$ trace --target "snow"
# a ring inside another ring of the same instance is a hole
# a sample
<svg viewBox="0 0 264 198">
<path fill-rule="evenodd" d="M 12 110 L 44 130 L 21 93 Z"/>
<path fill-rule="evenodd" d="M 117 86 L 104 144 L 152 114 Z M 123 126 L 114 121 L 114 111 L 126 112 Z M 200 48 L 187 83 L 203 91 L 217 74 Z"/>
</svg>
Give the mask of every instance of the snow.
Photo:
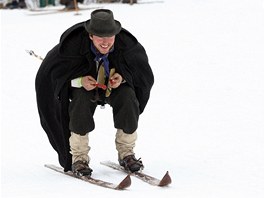
<svg viewBox="0 0 264 198">
<path fill-rule="evenodd" d="M 80 16 L 68 13 L 33 16 L 26 10 L 1 10 L 1 185 L 2 197 L 9 198 L 74 197 L 78 196 L 87 197 L 140 197 L 215 198 L 230 197 L 246 198 L 250 197 L 259 198 L 264 197 L 264 67 L 264 0 L 165 0 L 164 3 L 131 5 L 117 4 L 90 4 L 91 7 L 101 6 L 113 10 L 116 19 L 120 21 L 125 28 L 132 32 L 145 47 L 155 75 L 155 82 L 149 103 L 144 113 L 140 118 L 136 155 L 142 158 L 145 165 L 145 172 L 161 178 L 168 169 L 174 183 L 165 188 L 153 187 L 132 177 L 132 186 L 126 191 L 115 191 L 98 187 L 57 173 L 44 167 L 45 162 L 58 165 L 57 155 L 50 145 L 47 137 L 40 125 L 36 105 L 34 85 L 35 76 L 41 61 L 26 54 L 25 50 L 32 50 L 43 57 L 57 43 L 62 32 L 71 25 L 89 19 L 92 10 L 82 11 Z M 93 176 L 117 183 L 126 176 L 101 165 L 100 161 L 110 160 L 116 161 L 117 155 L 114 143 L 115 130 L 113 126 L 111 109 L 108 105 L 104 110 L 98 108 L 95 115 L 96 130 L 90 134 L 91 154 L 91 166 L 94 170 Z"/>
</svg>

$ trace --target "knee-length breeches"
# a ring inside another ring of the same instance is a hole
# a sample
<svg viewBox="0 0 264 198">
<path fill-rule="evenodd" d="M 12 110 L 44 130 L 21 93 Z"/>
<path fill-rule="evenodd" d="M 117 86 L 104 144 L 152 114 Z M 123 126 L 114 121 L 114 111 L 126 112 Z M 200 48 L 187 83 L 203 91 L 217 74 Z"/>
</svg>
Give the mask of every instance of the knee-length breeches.
<svg viewBox="0 0 264 198">
<path fill-rule="evenodd" d="M 136 97 L 134 90 L 126 84 L 122 84 L 117 88 L 112 90 L 111 95 L 107 98 L 105 98 L 106 103 L 107 103 L 112 107 L 113 111 L 113 115 L 114 125 L 116 129 L 122 129 L 126 133 L 130 134 L 137 130 L 138 125 L 138 121 L 140 112 L 139 107 L 139 103 Z M 71 101 L 69 107 L 69 113 L 70 119 L 69 128 L 71 131 L 84 136 L 87 132 L 91 132 L 95 127 L 94 119 L 93 118 L 97 103 L 93 101 L 94 95 L 95 90 L 88 91 L 83 88 L 73 88 Z"/>
</svg>

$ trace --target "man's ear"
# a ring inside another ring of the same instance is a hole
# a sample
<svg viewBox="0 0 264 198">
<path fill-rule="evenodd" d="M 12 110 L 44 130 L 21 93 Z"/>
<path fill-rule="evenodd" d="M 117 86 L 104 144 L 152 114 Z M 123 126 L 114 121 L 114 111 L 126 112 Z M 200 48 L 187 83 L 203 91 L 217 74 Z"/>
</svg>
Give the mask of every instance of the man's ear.
<svg viewBox="0 0 264 198">
<path fill-rule="evenodd" d="M 89 34 L 89 37 L 92 41 L 93 39 L 93 35 L 91 34 Z"/>
</svg>

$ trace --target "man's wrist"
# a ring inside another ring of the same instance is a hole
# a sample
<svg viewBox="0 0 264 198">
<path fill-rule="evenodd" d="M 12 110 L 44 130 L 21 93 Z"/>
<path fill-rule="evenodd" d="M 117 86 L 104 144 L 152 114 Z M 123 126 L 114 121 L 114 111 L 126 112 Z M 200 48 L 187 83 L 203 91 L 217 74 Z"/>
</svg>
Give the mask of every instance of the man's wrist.
<svg viewBox="0 0 264 198">
<path fill-rule="evenodd" d="M 71 86 L 77 88 L 81 88 L 82 86 L 82 77 L 81 77 L 71 80 Z"/>
</svg>

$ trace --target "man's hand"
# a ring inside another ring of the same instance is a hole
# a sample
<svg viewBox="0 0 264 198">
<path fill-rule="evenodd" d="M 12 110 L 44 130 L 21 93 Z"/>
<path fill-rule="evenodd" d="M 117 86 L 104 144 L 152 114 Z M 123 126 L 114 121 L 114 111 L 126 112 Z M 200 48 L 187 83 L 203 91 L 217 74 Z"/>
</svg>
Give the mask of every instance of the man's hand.
<svg viewBox="0 0 264 198">
<path fill-rule="evenodd" d="M 93 90 L 96 86 L 97 83 L 95 79 L 91 76 L 86 76 L 82 77 L 81 83 L 84 88 L 88 91 Z"/>
<path fill-rule="evenodd" d="M 109 83 L 110 88 L 115 88 L 119 87 L 122 82 L 123 79 L 121 75 L 117 73 L 114 73 L 112 77 L 111 77 L 109 81 L 110 81 L 110 85 Z"/>
</svg>

